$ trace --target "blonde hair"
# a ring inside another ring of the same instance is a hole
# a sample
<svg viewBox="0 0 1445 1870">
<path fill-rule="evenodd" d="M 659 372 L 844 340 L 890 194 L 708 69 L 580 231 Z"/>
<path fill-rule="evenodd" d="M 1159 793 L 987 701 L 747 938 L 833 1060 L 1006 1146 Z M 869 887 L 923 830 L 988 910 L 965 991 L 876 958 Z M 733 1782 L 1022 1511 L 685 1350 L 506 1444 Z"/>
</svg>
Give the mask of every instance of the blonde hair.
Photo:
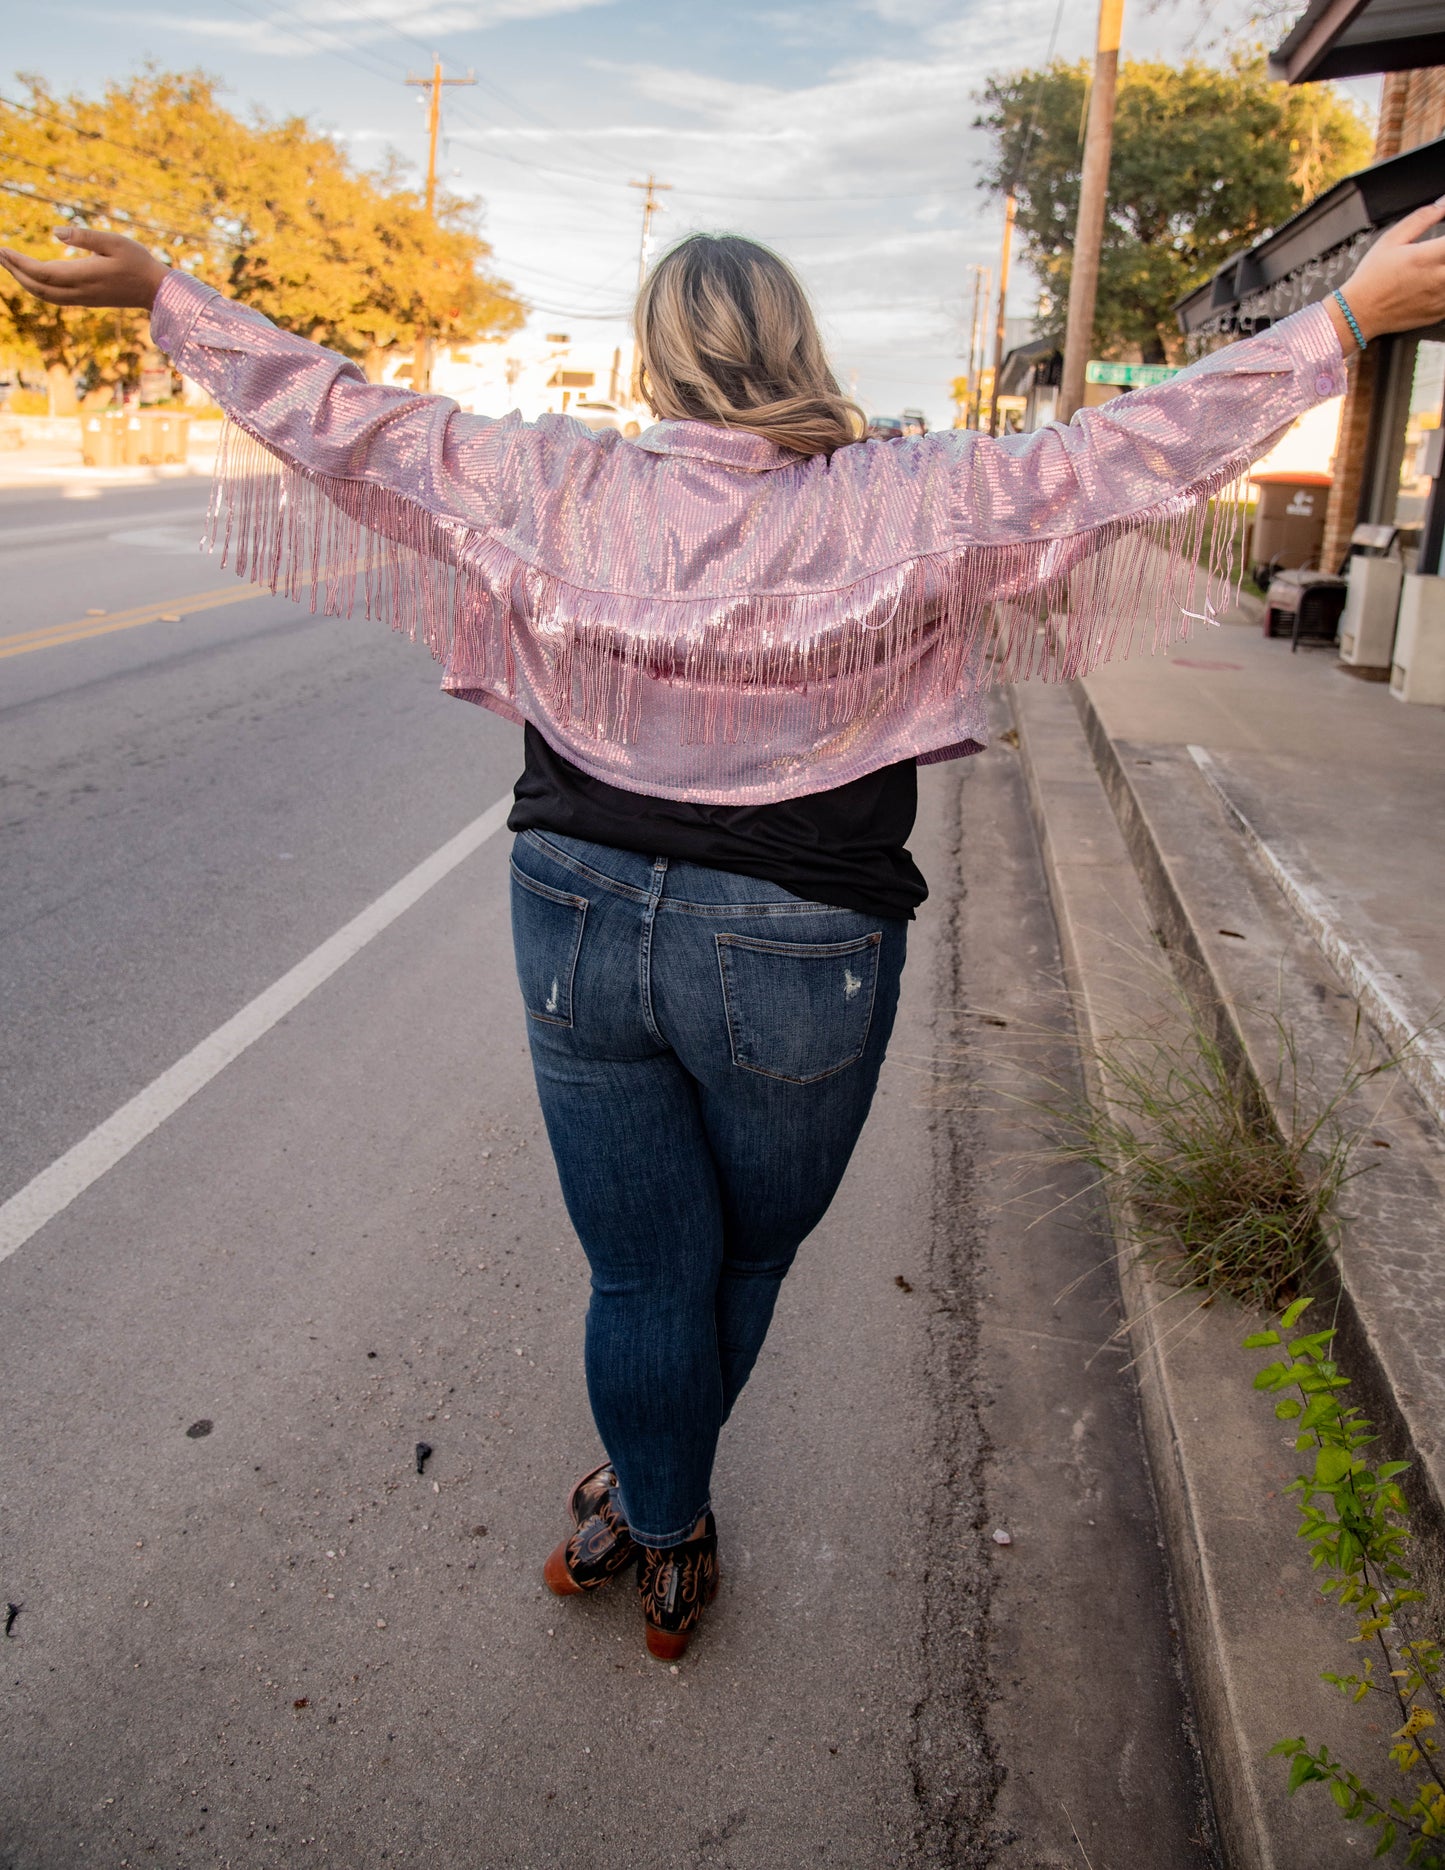
<svg viewBox="0 0 1445 1870">
<path fill-rule="evenodd" d="M 783 260 L 761 245 L 738 236 L 693 234 L 669 250 L 652 269 L 639 292 L 635 315 L 641 392 L 658 417 L 700 420 L 757 434 L 803 456 L 827 455 L 863 435 L 863 411 L 843 396 L 826 359 L 814 316 L 799 281 Z"/>
</svg>

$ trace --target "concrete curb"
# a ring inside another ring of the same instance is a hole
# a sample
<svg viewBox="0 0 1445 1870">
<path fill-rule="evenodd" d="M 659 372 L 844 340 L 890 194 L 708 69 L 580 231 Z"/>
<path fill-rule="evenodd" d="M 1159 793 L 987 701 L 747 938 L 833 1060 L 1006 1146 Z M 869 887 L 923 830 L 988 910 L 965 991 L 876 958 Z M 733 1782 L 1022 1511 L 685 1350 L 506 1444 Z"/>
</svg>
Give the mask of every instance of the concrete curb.
<svg viewBox="0 0 1445 1870">
<path fill-rule="evenodd" d="M 1323 1090 L 1338 1082 L 1369 1040 L 1369 1013 L 1331 964 L 1271 869 L 1265 868 L 1195 761 L 1181 749 L 1140 747 L 1112 741 L 1083 684 L 1074 684 L 1074 699 L 1084 732 L 1155 922 L 1193 999 L 1214 1017 L 1221 1042 L 1234 1053 L 1265 1106 L 1280 1114 L 1279 1039 L 1281 1021 L 1289 1027 L 1301 1057 Z M 1438 1542 L 1445 1534 L 1445 1364 L 1437 1350 L 1445 1340 L 1445 1282 L 1440 1275 L 1439 1216 L 1445 1209 L 1445 1138 L 1423 1098 L 1396 1072 L 1377 1106 L 1358 1099 L 1346 1116 L 1389 1148 L 1343 1189 L 1337 1205 L 1343 1235 L 1337 1262 L 1339 1354 L 1395 1456 L 1415 1463 L 1403 1482 L 1422 1525 Z"/>
<path fill-rule="evenodd" d="M 1190 1313 L 1176 1290 L 1157 1282 L 1132 1252 L 1130 1215 L 1115 1214 L 1120 1286 L 1139 1375 L 1140 1405 L 1178 1603 L 1196 1715 L 1225 1862 L 1235 1870 L 1311 1870 L 1369 1860 L 1374 1841 L 1343 1821 L 1327 1798 L 1287 1797 L 1285 1772 L 1268 1750 L 1281 1737 L 1303 1733 L 1373 1773 L 1373 1755 L 1356 1716 L 1318 1677 L 1323 1668 L 1347 1666 L 1349 1625 L 1301 1565 L 1292 1506 L 1277 1497 L 1298 1469 L 1293 1444 L 1251 1385 L 1257 1361 L 1238 1346 L 1256 1321 L 1227 1303 Z M 1244 874 L 1249 859 L 1193 763 L 1175 750 L 1127 749 L 1153 784 L 1149 808 L 1172 796 L 1179 814 L 1161 851 L 1117 749 L 1109 772 L 1066 691 L 1026 686 L 1013 694 L 1021 749 L 1084 1050 L 1139 1027 L 1142 1003 L 1159 1005 L 1161 976 L 1181 968 L 1190 995 L 1216 1012 L 1242 1061 L 1258 1055 L 1269 1006 L 1292 1015 L 1302 993 L 1305 1043 L 1324 1056 L 1340 1049 L 1345 997 L 1267 877 Z M 1347 1329 L 1341 1358 L 1399 1452 L 1400 1411 L 1377 1406 L 1380 1356 L 1366 1369 L 1360 1332 Z M 1211 961 L 1217 946 L 1246 949 L 1261 977 L 1247 982 L 1248 1008 L 1225 1011 Z M 1178 892 L 1178 838 L 1195 863 L 1219 869 L 1201 914 L 1191 919 Z M 1411 1127 L 1406 1111 L 1391 1130 L 1390 1179 L 1410 1182 L 1393 1146 Z M 1342 1295 L 1340 1323 L 1362 1311 Z M 1233 932 L 1224 940 L 1209 933 L 1210 921 Z M 1214 907 L 1220 890 L 1229 904 L 1227 918 Z"/>
</svg>

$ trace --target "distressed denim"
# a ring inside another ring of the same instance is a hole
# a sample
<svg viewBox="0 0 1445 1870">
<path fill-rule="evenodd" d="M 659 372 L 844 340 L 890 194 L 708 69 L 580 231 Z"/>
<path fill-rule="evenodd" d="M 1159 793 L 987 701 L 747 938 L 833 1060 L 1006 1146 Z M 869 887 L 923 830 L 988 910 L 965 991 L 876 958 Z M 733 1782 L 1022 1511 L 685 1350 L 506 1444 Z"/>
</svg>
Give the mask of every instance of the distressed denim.
<svg viewBox="0 0 1445 1870">
<path fill-rule="evenodd" d="M 513 935 L 537 1086 L 565 1200 L 592 1270 L 585 1365 L 591 1407 L 636 1538 L 658 1548 L 682 1542 L 705 1510 L 719 1431 L 756 1362 L 787 1269 L 831 1202 L 866 1118 L 893 1023 L 906 947 L 907 923 L 801 900 L 771 882 L 531 830 L 516 838 L 512 862 Z"/>
</svg>

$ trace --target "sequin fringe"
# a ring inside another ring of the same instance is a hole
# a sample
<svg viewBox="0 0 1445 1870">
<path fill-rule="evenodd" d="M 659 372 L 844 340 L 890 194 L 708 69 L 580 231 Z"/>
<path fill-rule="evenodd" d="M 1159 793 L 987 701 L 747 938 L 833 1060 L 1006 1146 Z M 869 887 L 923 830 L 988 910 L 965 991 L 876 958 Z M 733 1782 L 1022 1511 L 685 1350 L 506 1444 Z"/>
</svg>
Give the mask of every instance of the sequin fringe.
<svg viewBox="0 0 1445 1870">
<path fill-rule="evenodd" d="M 809 724 L 820 737 L 939 697 L 1025 679 L 1069 680 L 1145 645 L 1157 651 L 1237 601 L 1246 508 L 1231 488 L 1249 464 L 1243 455 L 1146 510 L 1064 537 L 962 547 L 920 556 L 835 590 L 726 599 L 622 596 L 588 590 L 522 561 L 497 538 L 444 520 L 390 489 L 285 465 L 240 425 L 227 423 L 211 504 L 211 539 L 238 575 L 330 615 L 366 614 L 425 644 L 444 669 L 449 690 L 496 705 L 517 700 L 517 629 L 524 627 L 547 672 L 539 703 L 575 737 L 626 746 L 635 733 L 649 682 L 681 688 L 683 739 L 690 744 L 730 743 L 768 730 L 770 697 L 807 698 Z"/>
</svg>

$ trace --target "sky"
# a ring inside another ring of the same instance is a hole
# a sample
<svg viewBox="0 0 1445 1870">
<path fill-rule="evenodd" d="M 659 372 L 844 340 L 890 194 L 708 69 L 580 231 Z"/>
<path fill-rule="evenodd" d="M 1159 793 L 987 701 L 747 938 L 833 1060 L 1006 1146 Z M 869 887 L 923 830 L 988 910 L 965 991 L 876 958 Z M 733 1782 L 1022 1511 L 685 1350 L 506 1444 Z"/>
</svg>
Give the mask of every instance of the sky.
<svg viewBox="0 0 1445 1870">
<path fill-rule="evenodd" d="M 697 4 L 697 0 L 288 0 L 192 0 L 191 4 L 50 0 L 9 11 L 4 60 L 10 72 L 37 72 L 61 90 L 91 91 L 152 61 L 168 69 L 202 68 L 223 82 L 232 109 L 303 114 L 344 140 L 363 167 L 381 160 L 389 146 L 422 171 L 426 157 L 424 92 L 405 83 L 441 54 L 447 74 L 477 80 L 445 92 L 440 176 L 453 189 L 481 197 L 496 270 L 536 308 L 528 324 L 605 346 L 624 343 L 639 261 L 642 191 L 629 185 L 652 174 L 671 185 L 655 223 L 655 250 L 693 229 L 742 232 L 767 241 L 797 266 L 815 301 L 839 378 L 873 411 L 921 405 L 936 423 L 949 419 L 948 383 L 965 368 L 974 264 L 997 266 L 1002 207 L 978 188 L 988 141 L 973 125 L 979 88 L 989 75 L 1091 53 L 1096 9 L 1086 0 L 787 0 L 777 5 Z M 1250 0 L 1127 0 L 1124 56 L 1215 56 L 1252 11 Z M 1037 286 L 1017 263 L 1009 313 L 1028 315 Z M 1349 88 L 1370 108 L 1378 92 L 1361 80 Z"/>
</svg>

